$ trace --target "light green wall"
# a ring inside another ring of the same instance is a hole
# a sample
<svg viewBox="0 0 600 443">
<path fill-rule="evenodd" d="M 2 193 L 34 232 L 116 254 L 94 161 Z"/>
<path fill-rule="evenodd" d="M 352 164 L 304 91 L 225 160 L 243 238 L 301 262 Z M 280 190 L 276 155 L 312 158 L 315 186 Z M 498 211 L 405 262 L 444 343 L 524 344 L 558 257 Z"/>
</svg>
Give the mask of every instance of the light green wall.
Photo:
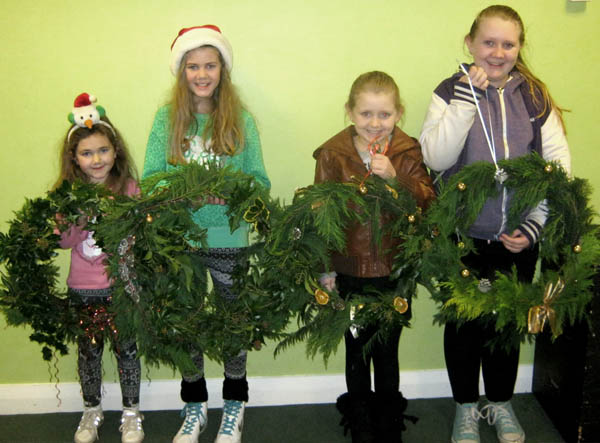
<svg viewBox="0 0 600 443">
<path fill-rule="evenodd" d="M 234 80 L 259 124 L 267 169 L 273 183 L 273 194 L 289 200 L 295 188 L 311 183 L 314 167 L 311 153 L 319 144 L 344 126 L 343 105 L 352 81 L 360 73 L 375 69 L 386 71 L 396 79 L 407 107 L 404 130 L 417 137 L 433 87 L 456 68 L 457 60 L 466 60 L 462 39 L 477 12 L 489 3 L 475 0 L 384 1 L 328 0 L 281 1 L 183 0 L 105 0 L 101 2 L 17 0 L 3 0 L 0 10 L 0 76 L 1 82 L 0 147 L 0 230 L 4 231 L 15 210 L 21 208 L 25 197 L 41 196 L 56 178 L 58 142 L 69 127 L 66 118 L 75 96 L 84 91 L 95 94 L 126 139 L 141 170 L 149 127 L 157 107 L 165 101 L 172 81 L 168 68 L 169 46 L 180 27 L 211 23 L 219 24 L 234 46 Z M 598 2 L 574 3 L 563 0 L 508 1 L 519 11 L 526 25 L 529 49 L 525 52 L 535 73 L 548 84 L 556 101 L 573 112 L 565 115 L 576 175 L 589 178 L 596 189 L 600 189 L 596 149 L 600 146 L 597 129 L 600 94 L 597 82 L 600 66 L 600 16 Z M 416 303 L 413 329 L 405 331 L 401 341 L 401 366 L 403 370 L 444 368 L 440 328 L 430 323 L 435 307 L 423 292 Z M 47 382 L 49 373 L 36 344 L 29 343 L 26 329 L 5 328 L 2 318 L 0 383 Z M 290 350 L 273 360 L 271 346 L 249 356 L 249 375 L 273 375 L 323 373 L 325 369 L 320 360 L 306 361 L 301 347 Z M 75 381 L 74 357 L 65 357 L 58 364 L 61 381 Z M 149 370 L 152 379 L 173 377 L 169 369 Z M 326 370 L 342 373 L 341 351 Z M 523 347 L 522 363 L 532 362 L 532 347 Z M 208 376 L 219 376 L 222 370 L 211 364 Z M 108 360 L 107 375 L 115 377 L 114 365 Z M 593 200 L 597 208 L 600 194 L 596 190 Z"/>
</svg>

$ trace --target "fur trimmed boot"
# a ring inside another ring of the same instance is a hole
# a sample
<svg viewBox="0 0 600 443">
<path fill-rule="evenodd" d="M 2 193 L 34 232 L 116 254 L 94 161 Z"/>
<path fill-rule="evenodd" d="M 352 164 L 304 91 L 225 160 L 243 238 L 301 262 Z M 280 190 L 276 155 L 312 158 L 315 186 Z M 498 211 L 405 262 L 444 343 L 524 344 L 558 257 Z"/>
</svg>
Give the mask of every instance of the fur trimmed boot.
<svg viewBox="0 0 600 443">
<path fill-rule="evenodd" d="M 374 410 L 374 419 L 376 430 L 376 442 L 389 443 L 402 443 L 401 433 L 406 430 L 405 419 L 415 423 L 418 418 L 404 415 L 408 403 L 407 399 L 403 397 L 401 392 L 394 392 L 396 393 L 375 394 L 376 404 Z"/>
<path fill-rule="evenodd" d="M 373 417 L 372 413 L 374 409 L 375 398 L 373 392 L 367 394 L 358 396 L 353 394 L 345 393 L 338 397 L 336 403 L 336 407 L 342 415 L 340 423 L 344 428 L 344 435 L 346 435 L 349 428 L 352 439 L 352 443 L 377 443 Z"/>
</svg>

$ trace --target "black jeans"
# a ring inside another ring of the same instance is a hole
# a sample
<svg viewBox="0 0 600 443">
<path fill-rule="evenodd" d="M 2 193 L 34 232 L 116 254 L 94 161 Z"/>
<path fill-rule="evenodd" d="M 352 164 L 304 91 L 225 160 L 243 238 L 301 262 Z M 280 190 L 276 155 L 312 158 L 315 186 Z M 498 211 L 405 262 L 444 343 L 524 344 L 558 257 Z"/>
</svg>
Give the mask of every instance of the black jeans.
<svg viewBox="0 0 600 443">
<path fill-rule="evenodd" d="M 444 333 L 444 343 L 445 359 L 454 399 L 458 403 L 476 402 L 479 397 L 479 370 L 481 366 L 486 396 L 489 401 L 497 402 L 508 401 L 512 396 L 517 375 L 519 356 L 519 346 L 508 351 L 501 346 L 496 346 L 492 349 L 487 344 L 497 333 L 493 324 L 487 324 L 479 320 L 467 321 L 459 327 L 454 323 L 446 323 Z M 530 282 L 533 278 L 539 251 L 537 246 L 515 254 L 507 250 L 501 242 L 489 242 L 475 239 L 475 247 L 478 254 L 469 254 L 463 259 L 463 263 L 480 278 L 486 278 L 493 282 L 495 270 L 505 273 L 510 272 L 512 265 L 516 266 L 519 281 Z"/>
<path fill-rule="evenodd" d="M 398 346 L 402 327 L 398 327 L 382 335 L 383 340 L 375 340 L 368 353 L 364 353 L 364 346 L 377 331 L 380 325 L 371 325 L 363 329 L 358 330 L 359 335 L 355 338 L 350 331 L 346 331 L 345 336 L 346 357 L 345 366 L 346 383 L 349 393 L 358 397 L 368 395 L 371 390 L 370 365 L 373 360 L 375 387 L 375 393 L 383 395 L 397 393 L 399 389 L 399 379 Z M 345 299 L 352 293 L 362 295 L 363 288 L 369 286 L 381 291 L 395 290 L 396 282 L 392 281 L 387 277 L 367 278 L 362 278 L 343 275 L 338 275 L 336 281 L 337 286 L 341 296 Z M 409 316 L 410 312 L 404 314 Z"/>
</svg>

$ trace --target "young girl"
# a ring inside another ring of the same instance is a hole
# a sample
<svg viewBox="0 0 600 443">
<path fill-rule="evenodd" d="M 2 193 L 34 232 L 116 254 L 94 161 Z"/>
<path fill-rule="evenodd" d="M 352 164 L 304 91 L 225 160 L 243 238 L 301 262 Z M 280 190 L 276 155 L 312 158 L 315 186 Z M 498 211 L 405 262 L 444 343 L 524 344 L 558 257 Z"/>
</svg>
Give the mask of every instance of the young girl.
<svg viewBox="0 0 600 443">
<path fill-rule="evenodd" d="M 462 65 L 459 72 L 442 82 L 435 90 L 423 127 L 421 138 L 425 163 L 433 170 L 441 172 L 444 181 L 465 166 L 478 161 L 496 162 L 501 159 L 518 157 L 536 151 L 548 160 L 557 160 L 569 172 L 570 159 L 561 112 L 550 96 L 547 87 L 533 75 L 520 54 L 525 41 L 523 24 L 517 12 L 506 6 L 490 6 L 479 13 L 464 40 L 474 60 L 470 66 Z M 467 322 L 459 328 L 454 324 L 446 324 L 444 336 L 445 357 L 454 398 L 457 403 L 452 442 L 479 442 L 478 418 L 485 418 L 496 427 L 500 442 L 524 442 L 525 436 L 510 404 L 516 379 L 519 359 L 518 346 L 508 353 L 500 346 L 492 348 L 485 345 L 496 333 L 493 324 L 475 320 Z M 510 198 L 505 189 L 500 196 L 487 202 L 469 232 L 475 243 L 476 253 L 465 257 L 464 263 L 482 279 L 493 280 L 496 271 L 509 272 L 516 265 L 519 280 L 530 282 L 533 278 L 538 254 L 537 241 L 546 217 L 543 204 L 525 215 L 520 226 L 510 233 L 506 229 L 506 215 L 510 206 Z M 481 364 L 488 405 L 478 411 L 478 385 Z M 477 110 L 478 105 L 481 112 L 481 120 Z"/>
<path fill-rule="evenodd" d="M 242 106 L 231 80 L 232 50 L 230 43 L 215 25 L 205 25 L 181 30 L 171 46 L 170 70 L 176 79 L 170 104 L 158 109 L 148 141 L 143 176 L 170 169 L 189 162 L 215 162 L 224 166 L 228 165 L 254 176 L 263 186 L 270 186 L 263 163 L 259 135 L 253 118 Z M 219 198 L 209 197 L 208 203 L 192 214 L 196 223 L 207 230 L 209 250 L 198 253 L 209 270 L 215 289 L 228 300 L 235 300 L 237 295 L 232 292 L 232 273 L 244 248 L 248 246 L 248 227 L 244 226 L 231 233 L 229 227 L 226 202 Z M 225 361 L 225 378 L 223 386 L 224 411 L 216 443 L 240 442 L 245 404 L 248 400 L 248 386 L 246 378 L 246 351 Z M 192 355 L 197 367 L 197 373 L 182 374 L 181 397 L 186 404 L 183 411 L 185 420 L 172 442 L 177 443 L 197 442 L 199 434 L 206 428 L 208 395 L 204 375 L 204 360 L 200 349 Z"/>
<path fill-rule="evenodd" d="M 313 155 L 316 160 L 315 183 L 328 182 L 351 182 L 353 176 L 362 177 L 369 171 L 385 180 L 397 182 L 412 193 L 421 207 L 426 207 L 435 194 L 431 182 L 423 163 L 419 143 L 396 126 L 404 111 L 397 85 L 390 76 L 382 72 L 374 71 L 359 76 L 353 83 L 345 109 L 350 120 L 354 123 L 324 143 Z M 345 417 L 351 425 L 352 442 L 400 442 L 401 421 L 403 397 L 399 391 L 398 345 L 402 327 L 388 333 L 385 341 L 376 341 L 366 357 L 363 347 L 379 326 L 373 325 L 354 334 L 350 330 L 345 333 L 346 361 L 346 382 L 348 390 L 344 403 L 348 402 L 348 412 Z M 351 294 L 364 294 L 363 289 L 368 286 L 384 291 L 393 291 L 397 283 L 390 279 L 394 248 L 399 245 L 388 238 L 383 240 L 379 249 L 374 247 L 369 224 L 355 224 L 346 229 L 346 250 L 344 254 L 333 253 L 330 264 L 335 272 L 321 276 L 321 284 L 328 290 L 337 289 L 342 297 L 347 298 Z M 381 146 L 389 146 L 386 153 L 370 153 L 369 147 L 374 141 Z M 374 363 L 375 388 L 374 405 L 370 377 L 370 360 Z"/>
<path fill-rule="evenodd" d="M 118 131 L 104 114 L 104 108 L 94 106 L 95 98 L 84 93 L 76 98 L 70 119 L 74 124 L 65 136 L 60 159 L 60 174 L 55 186 L 59 187 L 63 181 L 79 180 L 105 186 L 115 193 L 129 195 L 137 194 L 136 173 L 128 151 Z M 83 310 L 105 307 L 111 301 L 111 282 L 105 270 L 105 254 L 95 243 L 93 232 L 85 229 L 85 221 L 71 226 L 61 236 L 60 247 L 71 248 L 71 262 L 67 284 L 71 297 L 76 300 Z M 86 334 L 78 337 L 78 370 L 84 401 L 84 412 L 74 437 L 75 443 L 89 443 L 98 439 L 98 428 L 103 422 L 101 399 L 103 337 L 99 335 L 90 337 Z M 123 401 L 123 411 L 120 428 L 123 443 L 136 443 L 143 441 L 142 416 L 139 410 L 140 376 L 140 362 L 137 356 L 137 347 L 134 341 L 121 342 L 117 340 L 112 346 L 117 358 Z"/>
</svg>

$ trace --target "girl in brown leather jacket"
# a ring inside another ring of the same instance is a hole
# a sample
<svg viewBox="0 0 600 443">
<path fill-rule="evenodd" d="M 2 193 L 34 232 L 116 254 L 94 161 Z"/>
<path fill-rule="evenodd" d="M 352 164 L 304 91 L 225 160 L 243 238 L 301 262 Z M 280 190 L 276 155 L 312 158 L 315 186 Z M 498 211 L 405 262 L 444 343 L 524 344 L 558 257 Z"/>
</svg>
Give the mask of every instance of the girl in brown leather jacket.
<svg viewBox="0 0 600 443">
<path fill-rule="evenodd" d="M 348 117 L 353 123 L 324 143 L 312 154 L 316 160 L 315 183 L 328 182 L 350 182 L 352 176 L 361 177 L 368 171 L 386 180 L 395 181 L 412 193 L 420 207 L 425 208 L 434 197 L 434 191 L 427 171 L 424 165 L 419 143 L 396 126 L 404 111 L 397 85 L 391 77 L 383 72 L 374 71 L 360 75 L 354 82 L 345 107 Z M 375 324 L 357 331 L 345 331 L 346 361 L 346 381 L 348 392 L 338 399 L 338 407 L 350 425 L 353 442 L 398 442 L 402 426 L 402 412 L 406 402 L 399 391 L 398 345 L 402 327 L 385 335 L 386 340 L 377 340 L 366 356 L 363 351 L 364 346 L 379 326 Z M 390 279 L 393 255 L 390 251 L 397 242 L 392 239 L 384 239 L 380 248 L 374 247 L 369 224 L 362 225 L 354 224 L 346 229 L 346 250 L 343 254 L 333 253 L 331 258 L 332 272 L 321 276 L 321 284 L 328 290 L 337 289 L 342 297 L 346 298 L 351 294 L 363 294 L 366 286 L 382 291 L 395 290 L 396 282 Z M 369 145 L 373 146 L 373 139 L 381 146 L 388 146 L 384 153 L 370 152 Z M 374 367 L 375 393 L 371 391 L 370 367 L 371 359 Z"/>
</svg>

